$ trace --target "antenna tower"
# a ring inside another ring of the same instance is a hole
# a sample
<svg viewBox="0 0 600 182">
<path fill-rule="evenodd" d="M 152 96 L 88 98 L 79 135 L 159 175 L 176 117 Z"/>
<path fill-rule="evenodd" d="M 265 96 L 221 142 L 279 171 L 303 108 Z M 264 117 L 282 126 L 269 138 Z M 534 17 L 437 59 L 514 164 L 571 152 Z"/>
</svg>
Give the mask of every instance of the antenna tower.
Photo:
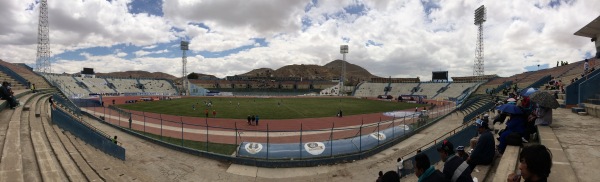
<svg viewBox="0 0 600 182">
<path fill-rule="evenodd" d="M 189 94 L 188 90 L 187 71 L 187 58 L 186 51 L 189 50 L 189 42 L 187 41 L 183 41 L 182 39 L 180 46 L 180 47 L 182 51 L 182 86 L 183 90 L 182 95 L 184 92 L 186 96 L 187 95 Z"/>
<path fill-rule="evenodd" d="M 47 4 L 47 0 L 41 0 L 39 10 L 38 38 L 37 52 L 36 57 L 36 71 L 39 72 L 47 73 L 51 72 L 51 64 L 49 60 L 50 56 L 50 47 L 49 43 L 50 39 L 49 34 L 48 8 Z"/>
<path fill-rule="evenodd" d="M 481 6 L 475 10 L 475 14 L 474 23 L 478 28 L 478 32 L 476 46 L 475 54 L 474 69 L 474 76 L 478 77 L 478 80 L 483 81 L 484 71 L 484 53 L 483 32 L 483 24 L 486 20 L 486 10 L 484 5 Z"/>
</svg>

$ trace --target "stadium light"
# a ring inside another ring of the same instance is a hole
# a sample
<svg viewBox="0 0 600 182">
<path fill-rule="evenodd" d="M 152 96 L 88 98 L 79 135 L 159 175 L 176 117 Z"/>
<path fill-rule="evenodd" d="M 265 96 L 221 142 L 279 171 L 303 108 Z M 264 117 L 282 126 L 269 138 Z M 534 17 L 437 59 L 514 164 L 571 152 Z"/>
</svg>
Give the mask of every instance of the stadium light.
<svg viewBox="0 0 600 182">
<path fill-rule="evenodd" d="M 340 79 L 340 89 L 338 95 L 344 95 L 341 93 L 345 93 L 344 84 L 345 74 L 346 70 L 345 59 L 347 53 L 349 52 L 348 45 L 341 45 L 340 48 L 340 52 L 343 56 L 342 69 Z"/>
<path fill-rule="evenodd" d="M 486 21 L 487 18 L 486 9 L 484 5 L 481 6 L 475 10 L 475 14 L 474 23 L 475 25 L 479 25 Z"/>
</svg>

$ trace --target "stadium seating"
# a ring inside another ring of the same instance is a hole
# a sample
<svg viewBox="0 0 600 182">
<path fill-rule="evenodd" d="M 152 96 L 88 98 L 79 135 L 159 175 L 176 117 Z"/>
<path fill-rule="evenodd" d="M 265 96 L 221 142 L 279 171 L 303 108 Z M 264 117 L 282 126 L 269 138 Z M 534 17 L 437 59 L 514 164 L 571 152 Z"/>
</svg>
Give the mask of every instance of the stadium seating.
<svg viewBox="0 0 600 182">
<path fill-rule="evenodd" d="M 26 67 L 22 65 L 9 63 L 2 60 L 0 60 L 0 66 L 3 66 L 15 72 L 25 79 L 29 82 L 35 84 L 36 88 L 49 88 L 51 87 L 49 83 L 44 80 L 44 78 L 39 75 L 35 73 L 28 67 Z"/>
</svg>

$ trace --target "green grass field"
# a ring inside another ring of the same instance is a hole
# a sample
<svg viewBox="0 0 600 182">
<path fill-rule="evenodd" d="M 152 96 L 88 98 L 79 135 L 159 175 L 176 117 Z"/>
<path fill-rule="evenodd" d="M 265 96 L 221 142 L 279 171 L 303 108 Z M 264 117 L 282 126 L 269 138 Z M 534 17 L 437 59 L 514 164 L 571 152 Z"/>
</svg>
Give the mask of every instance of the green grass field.
<svg viewBox="0 0 600 182">
<path fill-rule="evenodd" d="M 246 98 L 224 97 L 200 97 L 196 98 L 188 98 L 148 102 L 139 102 L 135 104 L 123 104 L 118 106 L 125 109 L 173 115 L 185 116 L 204 117 L 204 113 L 205 109 L 209 109 L 212 118 L 212 110 L 216 110 L 217 114 L 217 118 L 223 118 L 246 119 L 247 115 L 259 115 L 261 119 L 283 119 L 306 118 L 333 117 L 341 108 L 344 116 L 360 114 L 394 111 L 418 107 L 422 107 L 424 105 L 416 104 L 362 99 L 350 98 Z M 205 102 L 212 101 L 212 107 L 206 107 Z M 195 110 L 192 109 L 192 105 L 195 105 Z"/>
</svg>

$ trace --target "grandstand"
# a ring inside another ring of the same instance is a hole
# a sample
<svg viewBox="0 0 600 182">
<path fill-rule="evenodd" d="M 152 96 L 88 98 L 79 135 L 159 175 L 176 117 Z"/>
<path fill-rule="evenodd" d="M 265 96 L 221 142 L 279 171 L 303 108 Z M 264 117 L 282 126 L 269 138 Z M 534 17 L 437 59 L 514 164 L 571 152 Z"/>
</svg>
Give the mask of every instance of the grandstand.
<svg viewBox="0 0 600 182">
<path fill-rule="evenodd" d="M 14 64 L 6 62 L 0 59 L 0 72 L 2 72 L 0 75 L 0 79 L 5 80 L 11 82 L 16 89 L 25 88 L 29 88 L 28 82 L 29 83 L 35 84 L 36 88 L 40 89 L 43 88 L 51 88 L 50 84 L 47 82 L 40 76 L 34 72 L 33 72 L 31 68 L 24 64 Z M 18 78 L 12 78 L 15 77 L 19 77 L 23 78 L 24 83 L 21 83 Z M 9 77 L 10 72 L 16 73 Z"/>
</svg>

